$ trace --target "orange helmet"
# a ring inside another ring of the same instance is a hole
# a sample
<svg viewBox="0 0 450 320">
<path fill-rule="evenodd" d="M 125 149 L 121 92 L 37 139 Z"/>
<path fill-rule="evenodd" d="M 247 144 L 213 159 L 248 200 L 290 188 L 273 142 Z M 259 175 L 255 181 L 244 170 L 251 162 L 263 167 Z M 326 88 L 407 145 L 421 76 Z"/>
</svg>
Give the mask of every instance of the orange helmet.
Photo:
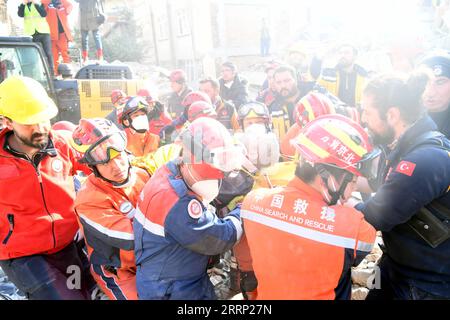
<svg viewBox="0 0 450 320">
<path fill-rule="evenodd" d="M 115 105 L 121 101 L 121 99 L 124 104 L 124 100 L 128 97 L 127 96 L 122 90 L 116 89 L 111 92 L 111 102 Z"/>
<path fill-rule="evenodd" d="M 197 180 L 207 180 L 222 179 L 225 172 L 230 172 L 239 169 L 242 165 L 245 151 L 235 144 L 233 137 L 227 129 L 218 121 L 214 119 L 202 117 L 191 123 L 179 136 L 178 141 L 182 145 L 183 151 L 183 163 L 190 167 L 191 172 L 195 172 Z"/>
<path fill-rule="evenodd" d="M 332 102 L 329 98 L 322 94 L 317 92 L 310 92 L 299 101 L 295 108 L 294 113 L 295 119 L 297 124 L 302 128 L 308 123 L 320 116 L 330 114 L 334 114 L 335 110 L 334 106 Z"/>
<path fill-rule="evenodd" d="M 100 164 L 104 164 L 108 162 L 116 156 L 126 150 L 127 141 L 124 132 L 118 129 L 116 125 L 107 119 L 99 118 L 92 119 L 81 119 L 78 126 L 74 130 L 72 137 L 71 145 L 80 155 L 79 162 L 92 166 Z"/>
<path fill-rule="evenodd" d="M 191 104 L 188 110 L 188 122 L 192 122 L 197 119 L 203 117 L 207 117 L 215 119 L 217 115 L 216 111 L 212 105 L 206 102 L 202 101 L 198 101 Z"/>
<path fill-rule="evenodd" d="M 71 122 L 67 121 L 60 121 L 53 124 L 52 129 L 53 130 L 64 130 L 72 132 L 75 130 L 76 126 L 76 125 Z"/>
<path fill-rule="evenodd" d="M 201 101 L 208 102 L 206 103 L 212 104 L 212 102 L 210 98 L 206 93 L 198 91 L 194 91 L 189 93 L 188 93 L 183 100 L 181 104 L 186 108 L 190 107 L 194 102 Z"/>
<path fill-rule="evenodd" d="M 345 170 L 355 175 L 359 176 L 374 177 L 372 162 L 381 152 L 377 149 L 373 149 L 368 135 L 360 125 L 346 117 L 336 114 L 322 116 L 310 122 L 303 128 L 298 137 L 293 140 L 293 144 L 302 157 L 307 161 L 316 164 L 322 164 Z"/>
</svg>

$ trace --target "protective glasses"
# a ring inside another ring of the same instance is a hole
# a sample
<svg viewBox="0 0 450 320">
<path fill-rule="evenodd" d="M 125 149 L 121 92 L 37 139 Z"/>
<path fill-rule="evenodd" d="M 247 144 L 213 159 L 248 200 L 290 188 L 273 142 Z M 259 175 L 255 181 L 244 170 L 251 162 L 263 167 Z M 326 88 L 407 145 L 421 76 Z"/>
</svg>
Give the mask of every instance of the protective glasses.
<svg viewBox="0 0 450 320">
<path fill-rule="evenodd" d="M 378 159 L 381 154 L 381 150 L 379 148 L 375 148 L 370 152 L 365 154 L 361 160 L 356 164 L 356 169 L 365 177 L 370 180 L 376 179 L 378 174 L 378 167 L 379 166 L 375 165 L 375 161 Z"/>
<path fill-rule="evenodd" d="M 105 137 L 89 147 L 84 154 L 84 156 L 81 160 L 86 163 L 90 165 L 95 165 L 108 163 L 112 159 L 117 156 L 125 150 L 127 144 L 125 136 L 123 132 L 117 132 L 113 134 Z"/>
<path fill-rule="evenodd" d="M 268 112 L 266 106 L 262 104 L 258 103 L 248 103 L 241 106 L 238 111 L 238 116 L 241 120 L 245 118 L 253 111 L 258 117 L 262 117 L 267 118 L 268 116 Z"/>
</svg>

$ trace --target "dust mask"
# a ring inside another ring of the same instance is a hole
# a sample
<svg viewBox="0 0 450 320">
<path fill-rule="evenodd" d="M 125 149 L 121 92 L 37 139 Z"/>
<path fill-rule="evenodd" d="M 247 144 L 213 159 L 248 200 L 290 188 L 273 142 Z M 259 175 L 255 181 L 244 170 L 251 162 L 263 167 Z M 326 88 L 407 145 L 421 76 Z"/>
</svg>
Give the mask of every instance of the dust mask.
<svg viewBox="0 0 450 320">
<path fill-rule="evenodd" d="M 253 124 L 248 127 L 244 130 L 247 135 L 259 136 L 263 135 L 267 133 L 266 125 L 264 124 L 259 123 L 257 124 Z"/>
<path fill-rule="evenodd" d="M 131 126 L 136 132 L 140 133 L 144 133 L 148 131 L 149 129 L 149 123 L 148 119 L 146 115 L 142 115 L 137 117 L 132 120 L 132 124 Z"/>
</svg>

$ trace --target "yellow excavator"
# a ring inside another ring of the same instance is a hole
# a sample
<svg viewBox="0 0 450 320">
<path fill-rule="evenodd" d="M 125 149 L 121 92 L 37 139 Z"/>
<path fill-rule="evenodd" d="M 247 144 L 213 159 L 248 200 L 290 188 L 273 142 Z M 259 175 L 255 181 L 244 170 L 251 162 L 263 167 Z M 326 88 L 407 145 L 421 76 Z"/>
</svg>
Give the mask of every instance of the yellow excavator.
<svg viewBox="0 0 450 320">
<path fill-rule="evenodd" d="M 30 77 L 41 83 L 56 103 L 59 109 L 58 117 L 53 121 L 66 120 L 77 124 L 80 118 L 105 117 L 115 109 L 110 100 L 111 90 L 120 89 L 130 96 L 135 95 L 139 89 L 152 87 L 148 80 L 134 79 L 130 68 L 125 65 L 95 64 L 82 67 L 72 79 L 56 79 L 50 75 L 48 64 L 41 46 L 33 42 L 30 37 L 0 37 L 0 82 L 12 75 L 18 75 Z"/>
</svg>

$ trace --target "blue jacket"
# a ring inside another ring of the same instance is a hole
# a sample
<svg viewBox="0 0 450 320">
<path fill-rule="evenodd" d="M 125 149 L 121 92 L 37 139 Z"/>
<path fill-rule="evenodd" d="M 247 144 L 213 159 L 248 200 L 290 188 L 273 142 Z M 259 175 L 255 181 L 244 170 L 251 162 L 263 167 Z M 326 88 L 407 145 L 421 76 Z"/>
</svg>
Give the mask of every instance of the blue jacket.
<svg viewBox="0 0 450 320">
<path fill-rule="evenodd" d="M 158 170 L 144 188 L 134 220 L 135 248 L 137 271 L 137 286 L 139 299 L 215 299 L 214 291 L 206 272 L 209 256 L 219 254 L 231 249 L 241 236 L 242 232 L 239 211 L 235 211 L 225 218 L 220 220 L 213 212 L 208 210 L 193 192 L 189 190 L 181 177 L 177 164 L 170 162 Z"/>
<path fill-rule="evenodd" d="M 425 133 L 436 130 L 436 125 L 429 116 L 424 116 L 409 129 L 404 134 L 399 140 L 395 149 L 391 151 L 387 158 L 387 164 L 384 172 L 385 182 L 378 190 L 376 195 L 356 208 L 363 212 L 366 220 L 378 230 L 382 230 L 385 249 L 394 270 L 407 282 L 429 292 L 443 296 L 450 296 L 450 240 L 446 241 L 434 249 L 418 236 L 406 223 L 423 207 L 436 199 L 443 205 L 450 209 L 450 152 L 450 142 L 442 135 L 437 139 L 438 143 L 432 144 L 431 142 L 419 143 Z"/>
</svg>

